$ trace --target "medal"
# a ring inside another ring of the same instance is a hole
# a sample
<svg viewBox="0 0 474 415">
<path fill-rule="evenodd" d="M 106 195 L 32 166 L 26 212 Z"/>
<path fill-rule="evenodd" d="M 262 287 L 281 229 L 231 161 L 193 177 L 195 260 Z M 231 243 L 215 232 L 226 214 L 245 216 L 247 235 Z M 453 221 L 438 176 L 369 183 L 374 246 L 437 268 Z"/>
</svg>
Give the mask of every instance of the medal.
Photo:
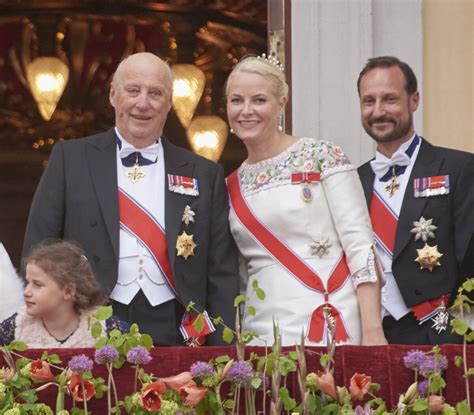
<svg viewBox="0 0 474 415">
<path fill-rule="evenodd" d="M 427 269 L 432 271 L 434 267 L 441 265 L 439 261 L 443 254 L 438 251 L 437 246 L 429 246 L 426 242 L 422 249 L 417 249 L 418 257 L 414 260 L 420 264 L 420 269 Z"/>
<path fill-rule="evenodd" d="M 397 190 L 399 189 L 400 185 L 397 181 L 397 177 L 395 173 L 395 167 L 392 167 L 392 176 L 389 183 L 385 186 L 384 190 L 387 192 L 388 192 L 389 197 L 392 197 L 396 191 Z"/>
<path fill-rule="evenodd" d="M 431 327 L 438 332 L 439 335 L 442 331 L 445 331 L 448 325 L 449 319 L 449 314 L 447 311 L 443 300 L 442 300 L 437 312 L 437 314 L 431 319 L 434 324 Z"/>
<path fill-rule="evenodd" d="M 320 236 L 317 238 L 313 238 L 311 245 L 310 243 L 310 248 L 312 252 L 312 254 L 317 256 L 320 258 L 324 257 L 323 256 L 328 254 L 330 249 L 332 245 L 329 240 L 329 237 Z"/>
<path fill-rule="evenodd" d="M 291 173 L 291 184 L 302 184 L 302 197 L 303 201 L 307 203 L 311 202 L 313 195 L 310 185 L 311 185 L 320 181 L 320 172 L 300 172 L 296 173 Z"/>
<path fill-rule="evenodd" d="M 183 256 L 186 261 L 190 255 L 194 255 L 194 249 L 198 246 L 194 243 L 193 239 L 193 235 L 188 235 L 184 230 L 182 234 L 178 236 L 176 244 L 177 254 L 177 256 Z"/>
<path fill-rule="evenodd" d="M 194 220 L 195 212 L 191 209 L 189 205 L 186 205 L 186 206 L 183 213 L 182 220 L 186 225 L 186 226 L 189 225 L 190 222 L 195 222 Z"/>
<path fill-rule="evenodd" d="M 409 231 L 415 235 L 415 242 L 419 239 L 423 239 L 423 242 L 427 242 L 428 238 L 435 238 L 434 232 L 438 227 L 432 224 L 433 220 L 434 219 L 430 219 L 426 220 L 423 216 L 417 221 L 413 222 L 414 227 Z"/>
<path fill-rule="evenodd" d="M 302 191 L 302 197 L 304 201 L 308 203 L 309 202 L 311 201 L 313 197 L 312 192 L 308 184 L 306 182 L 303 186 Z"/>
<path fill-rule="evenodd" d="M 134 183 L 138 182 L 139 179 L 145 176 L 145 173 L 141 171 L 141 170 L 139 165 L 137 161 L 133 166 L 132 169 L 125 173 L 126 177 L 127 177 Z"/>
</svg>

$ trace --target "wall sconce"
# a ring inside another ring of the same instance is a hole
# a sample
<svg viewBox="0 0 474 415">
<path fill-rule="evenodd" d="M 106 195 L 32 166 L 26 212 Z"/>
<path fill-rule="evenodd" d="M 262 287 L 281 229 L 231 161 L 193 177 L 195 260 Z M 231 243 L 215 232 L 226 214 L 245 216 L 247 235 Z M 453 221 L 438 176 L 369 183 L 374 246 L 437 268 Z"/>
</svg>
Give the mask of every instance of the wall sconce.
<svg viewBox="0 0 474 415">
<path fill-rule="evenodd" d="M 219 159 L 222 153 L 228 137 L 228 124 L 218 116 L 196 116 L 191 122 L 189 127 L 186 132 L 192 151 L 210 160 L 217 162 Z"/>
<path fill-rule="evenodd" d="M 188 128 L 189 127 L 196 108 L 204 90 L 206 80 L 203 71 L 196 66 L 191 64 L 177 64 L 172 66 L 173 78 L 173 91 L 172 104 L 177 116 L 184 128 Z"/>
<path fill-rule="evenodd" d="M 31 92 L 38 106 L 40 114 L 46 121 L 50 120 L 62 95 L 68 81 L 69 75 L 69 67 L 58 58 L 54 57 L 39 57 L 27 63 L 25 69 L 27 81 Z"/>
</svg>

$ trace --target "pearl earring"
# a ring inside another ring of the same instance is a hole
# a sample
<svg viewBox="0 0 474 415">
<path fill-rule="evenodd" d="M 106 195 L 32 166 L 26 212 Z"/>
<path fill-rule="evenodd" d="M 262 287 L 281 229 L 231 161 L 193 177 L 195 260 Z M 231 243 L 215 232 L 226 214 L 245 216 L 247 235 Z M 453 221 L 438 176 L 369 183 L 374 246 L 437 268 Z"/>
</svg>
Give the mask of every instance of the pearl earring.
<svg viewBox="0 0 474 415">
<path fill-rule="evenodd" d="M 283 130 L 283 113 L 281 112 L 279 116 L 278 126 L 278 130 L 279 132 L 283 132 L 284 128 Z"/>
<path fill-rule="evenodd" d="M 234 132 L 233 128 L 230 128 L 230 133 L 233 134 L 234 134 Z"/>
</svg>

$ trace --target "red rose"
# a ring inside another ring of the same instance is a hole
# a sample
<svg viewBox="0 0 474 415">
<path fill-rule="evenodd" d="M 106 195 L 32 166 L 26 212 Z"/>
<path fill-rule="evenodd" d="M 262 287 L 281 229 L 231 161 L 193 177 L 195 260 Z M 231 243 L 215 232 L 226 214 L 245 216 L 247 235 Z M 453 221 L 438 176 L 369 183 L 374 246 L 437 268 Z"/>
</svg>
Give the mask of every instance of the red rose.
<svg viewBox="0 0 474 415">
<path fill-rule="evenodd" d="M 191 381 L 192 381 L 192 376 L 190 372 L 183 372 L 179 374 L 174 376 L 159 379 L 165 383 L 167 387 L 174 390 L 175 391 L 179 391 L 179 389 L 187 384 Z"/>
<path fill-rule="evenodd" d="M 190 406 L 194 406 L 198 404 L 208 391 L 208 388 L 204 387 L 200 387 L 192 380 L 183 386 L 179 389 L 179 393 L 184 399 L 185 405 Z"/>
<path fill-rule="evenodd" d="M 141 393 L 139 404 L 145 409 L 149 411 L 156 411 L 160 409 L 161 405 L 161 396 L 166 390 L 166 386 L 164 382 L 160 380 L 158 380 L 146 386 Z"/>
<path fill-rule="evenodd" d="M 52 373 L 50 367 L 48 363 L 39 359 L 32 362 L 29 369 L 29 372 L 32 379 L 37 382 L 50 382 L 56 380 Z"/>
<path fill-rule="evenodd" d="M 83 402 L 85 396 L 86 401 L 89 401 L 95 394 L 95 387 L 92 382 L 87 380 L 83 380 L 79 374 L 73 374 L 70 379 L 68 387 L 71 394 L 74 400 L 78 402 Z"/>
<path fill-rule="evenodd" d="M 371 385 L 371 377 L 364 374 L 355 373 L 352 377 L 350 381 L 349 392 L 350 390 L 350 396 L 352 400 L 357 399 L 362 399 L 367 393 Z"/>
<path fill-rule="evenodd" d="M 331 373 L 324 371 L 325 372 L 318 371 L 316 377 L 316 384 L 319 390 L 332 398 L 337 401 L 338 399 L 337 394 L 334 377 Z"/>
</svg>

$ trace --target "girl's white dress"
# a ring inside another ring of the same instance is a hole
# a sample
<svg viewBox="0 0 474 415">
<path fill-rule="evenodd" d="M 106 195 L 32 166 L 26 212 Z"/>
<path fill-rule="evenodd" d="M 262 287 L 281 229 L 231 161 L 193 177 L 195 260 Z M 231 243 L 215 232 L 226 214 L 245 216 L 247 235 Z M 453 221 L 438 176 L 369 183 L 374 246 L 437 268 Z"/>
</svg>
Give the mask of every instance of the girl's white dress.
<svg viewBox="0 0 474 415">
<path fill-rule="evenodd" d="M 5 249 L 2 243 L 0 243 L 0 321 L 1 321 L 15 313 L 24 305 L 23 296 L 23 282 L 17 274 L 8 254 Z"/>
</svg>

